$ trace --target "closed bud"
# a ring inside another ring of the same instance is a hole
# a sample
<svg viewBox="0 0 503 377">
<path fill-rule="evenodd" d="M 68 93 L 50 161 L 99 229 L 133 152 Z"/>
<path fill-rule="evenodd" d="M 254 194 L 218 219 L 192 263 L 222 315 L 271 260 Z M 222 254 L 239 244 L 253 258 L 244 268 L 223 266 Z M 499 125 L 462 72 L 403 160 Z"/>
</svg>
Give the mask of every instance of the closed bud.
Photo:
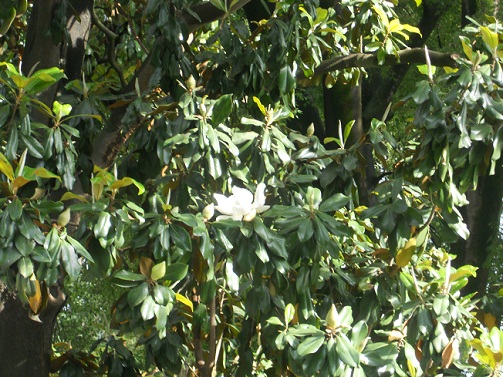
<svg viewBox="0 0 503 377">
<path fill-rule="evenodd" d="M 315 128 L 313 123 L 312 123 L 308 126 L 307 131 L 307 133 L 306 133 L 308 137 L 310 137 L 314 134 Z"/>
<path fill-rule="evenodd" d="M 196 86 L 196 82 L 193 76 L 192 75 L 187 79 L 186 83 L 187 87 L 189 90 L 189 91 L 193 91 L 194 90 Z"/>
<path fill-rule="evenodd" d="M 70 208 L 68 208 L 65 210 L 58 216 L 57 223 L 60 227 L 64 227 L 69 223 L 71 215 L 71 211 Z"/>
<path fill-rule="evenodd" d="M 336 329 L 338 326 L 338 315 L 337 310 L 334 304 L 332 304 L 330 309 L 327 314 L 326 319 L 326 324 L 327 328 L 332 329 Z"/>
<path fill-rule="evenodd" d="M 203 208 L 202 215 L 205 220 L 210 220 L 214 215 L 214 204 L 212 203 Z"/>
</svg>

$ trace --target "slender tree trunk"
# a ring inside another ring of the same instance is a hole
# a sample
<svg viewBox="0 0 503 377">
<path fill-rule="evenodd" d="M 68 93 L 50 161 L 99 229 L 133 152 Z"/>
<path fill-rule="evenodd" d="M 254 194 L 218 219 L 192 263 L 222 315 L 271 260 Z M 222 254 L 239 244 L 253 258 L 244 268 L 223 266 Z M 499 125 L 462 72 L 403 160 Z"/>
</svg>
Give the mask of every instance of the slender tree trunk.
<svg viewBox="0 0 503 377">
<path fill-rule="evenodd" d="M 50 370 L 50 360 L 52 348 L 52 337 L 57 315 L 66 300 L 64 294 L 59 290 L 55 296 L 50 296 L 47 306 L 39 317 L 41 322 L 30 319 L 28 315 L 29 310 L 21 302 L 14 293 L 8 291 L 6 287 L 0 282 L 0 377 L 48 377 Z"/>
</svg>

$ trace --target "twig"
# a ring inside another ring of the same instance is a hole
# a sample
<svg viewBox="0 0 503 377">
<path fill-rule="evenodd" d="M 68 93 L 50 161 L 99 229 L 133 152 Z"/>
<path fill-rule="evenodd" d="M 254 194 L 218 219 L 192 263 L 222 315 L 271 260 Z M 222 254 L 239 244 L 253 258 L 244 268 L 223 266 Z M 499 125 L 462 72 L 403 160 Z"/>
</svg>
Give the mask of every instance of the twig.
<svg viewBox="0 0 503 377">
<path fill-rule="evenodd" d="M 149 51 L 134 29 L 134 25 L 132 20 L 129 14 L 123 9 L 122 5 L 118 2 L 116 4 L 118 8 L 120 13 L 126 18 L 129 25 L 134 38 L 137 42 L 142 50 L 147 54 L 149 54 Z"/>
</svg>

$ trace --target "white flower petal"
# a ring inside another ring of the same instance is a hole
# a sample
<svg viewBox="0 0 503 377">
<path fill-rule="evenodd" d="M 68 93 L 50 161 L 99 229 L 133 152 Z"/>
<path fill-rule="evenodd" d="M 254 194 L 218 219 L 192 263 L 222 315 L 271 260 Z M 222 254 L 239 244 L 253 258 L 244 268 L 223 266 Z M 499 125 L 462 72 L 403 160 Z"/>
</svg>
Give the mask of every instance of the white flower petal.
<svg viewBox="0 0 503 377">
<path fill-rule="evenodd" d="M 249 190 L 235 186 L 235 187 L 232 188 L 232 192 L 236 199 L 241 205 L 245 205 L 247 203 L 252 204 L 253 200 L 253 195 Z"/>
<path fill-rule="evenodd" d="M 259 207 L 263 206 L 265 203 L 265 191 L 266 185 L 263 183 L 259 183 L 256 188 L 255 196 L 254 201 L 254 205 L 256 208 Z"/>
<path fill-rule="evenodd" d="M 229 198 L 221 194 L 214 194 L 214 198 L 217 200 L 217 204 L 215 207 L 216 210 L 221 213 L 227 215 L 231 215 L 233 211 L 233 196 L 229 197 Z"/>
<path fill-rule="evenodd" d="M 271 207 L 268 205 L 262 205 L 264 206 L 260 206 L 256 208 L 255 207 L 256 213 L 261 213 L 266 211 Z"/>
<path fill-rule="evenodd" d="M 255 209 L 252 209 L 249 213 L 244 216 L 243 217 L 243 221 L 244 221 L 248 222 L 253 220 L 256 216 L 257 212 Z"/>
</svg>

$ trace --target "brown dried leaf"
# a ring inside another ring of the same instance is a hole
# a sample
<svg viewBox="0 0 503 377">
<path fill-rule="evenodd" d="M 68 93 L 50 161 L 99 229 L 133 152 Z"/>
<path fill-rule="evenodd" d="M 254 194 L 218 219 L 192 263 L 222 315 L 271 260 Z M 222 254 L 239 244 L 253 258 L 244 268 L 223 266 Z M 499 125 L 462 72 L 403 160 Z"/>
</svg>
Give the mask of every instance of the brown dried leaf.
<svg viewBox="0 0 503 377">
<path fill-rule="evenodd" d="M 139 267 L 140 269 L 140 273 L 147 277 L 148 278 L 150 278 L 151 273 L 154 263 L 152 259 L 145 257 L 141 257 Z"/>
</svg>

